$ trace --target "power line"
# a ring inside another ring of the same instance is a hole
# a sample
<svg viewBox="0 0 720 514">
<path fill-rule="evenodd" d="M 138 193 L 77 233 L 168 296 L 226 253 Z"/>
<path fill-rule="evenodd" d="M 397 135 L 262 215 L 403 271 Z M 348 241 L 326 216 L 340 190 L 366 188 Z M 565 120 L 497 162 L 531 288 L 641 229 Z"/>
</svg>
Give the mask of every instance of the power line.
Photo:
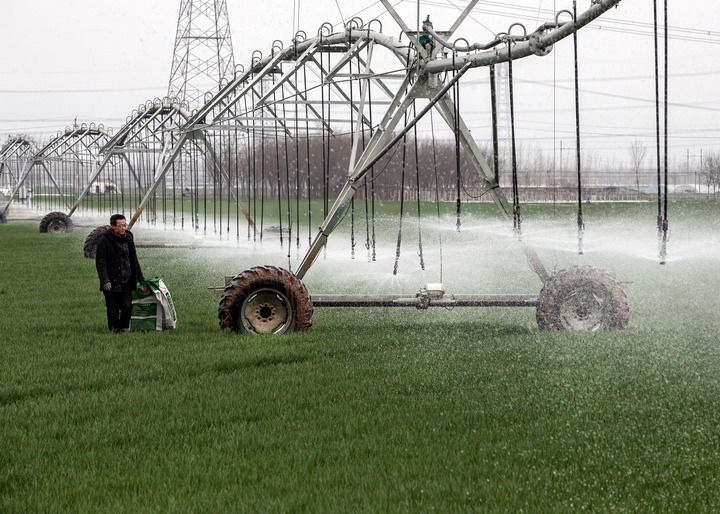
<svg viewBox="0 0 720 514">
<path fill-rule="evenodd" d="M 591 90 L 583 89 L 579 91 L 584 94 L 589 94 L 613 98 L 617 98 L 642 102 L 654 103 L 653 99 L 617 94 Z M 702 110 L 705 111 L 716 111 L 720 112 L 720 108 L 716 108 L 708 107 L 706 103 L 702 105 L 697 105 L 673 102 L 668 102 L 668 106 Z M 540 81 L 535 81 L 527 79 L 516 79 L 520 82 L 550 87 L 554 86 Z M 574 89 L 567 86 L 562 86 L 558 85 L 554 87 L 561 89 Z"/>
<path fill-rule="evenodd" d="M 58 93 L 63 94 L 86 93 L 102 93 L 125 92 L 152 91 L 163 91 L 166 86 L 159 86 L 157 87 L 140 87 L 118 88 L 106 88 L 84 89 L 38 89 L 34 90 L 30 89 L 0 89 L 0 94 L 54 94 Z"/>
<path fill-rule="evenodd" d="M 644 80 L 654 78 L 654 75 L 630 75 L 626 76 L 616 76 L 594 77 L 583 77 L 583 82 L 608 82 L 621 81 Z M 713 76 L 720 75 L 720 71 L 701 71 L 699 72 L 694 72 L 671 74 L 667 75 L 670 77 L 677 78 L 684 78 L 704 76 Z M 471 83 L 475 84 L 480 83 L 487 83 L 490 81 L 486 78 L 481 79 L 467 79 L 462 83 L 466 84 Z M 556 82 L 570 82 L 575 79 L 570 78 L 565 79 L 557 79 Z M 553 82 L 549 81 L 538 81 L 551 85 Z"/>
<path fill-rule="evenodd" d="M 603 17 L 599 21 L 587 26 L 596 30 L 603 30 L 613 32 L 653 37 L 652 24 L 630 20 L 623 20 Z M 502 11 L 475 7 L 472 12 L 506 18 L 511 16 L 517 19 L 532 21 L 536 19 L 537 11 L 533 8 L 498 2 L 480 2 L 491 7 L 502 7 Z M 720 44 L 720 32 L 693 28 L 669 26 L 668 39 L 711 44 Z M 449 8 L 446 4 L 436 1 L 427 1 L 426 4 L 445 9 Z M 554 18 L 555 14 L 549 10 L 542 11 L 549 18 Z M 631 30 L 634 29 L 642 29 L 645 31 Z M 487 29 L 486 25 L 481 26 Z"/>
</svg>

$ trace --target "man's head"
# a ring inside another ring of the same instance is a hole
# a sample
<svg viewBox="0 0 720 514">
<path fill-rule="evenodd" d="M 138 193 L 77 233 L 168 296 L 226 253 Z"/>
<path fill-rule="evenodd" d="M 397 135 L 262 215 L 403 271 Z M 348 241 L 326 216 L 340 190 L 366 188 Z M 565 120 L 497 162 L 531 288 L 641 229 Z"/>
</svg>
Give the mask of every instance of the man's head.
<svg viewBox="0 0 720 514">
<path fill-rule="evenodd" d="M 110 219 L 111 228 L 116 235 L 121 235 L 125 234 L 127 227 L 126 219 L 124 215 L 120 214 L 113 214 Z"/>
</svg>

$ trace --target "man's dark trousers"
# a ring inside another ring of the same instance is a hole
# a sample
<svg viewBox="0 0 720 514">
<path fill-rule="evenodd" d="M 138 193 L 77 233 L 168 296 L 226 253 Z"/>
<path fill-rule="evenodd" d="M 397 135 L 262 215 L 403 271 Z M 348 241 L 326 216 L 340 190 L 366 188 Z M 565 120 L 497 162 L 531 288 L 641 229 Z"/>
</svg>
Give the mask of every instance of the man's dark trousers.
<svg viewBox="0 0 720 514">
<path fill-rule="evenodd" d="M 123 290 L 118 292 L 111 292 L 103 291 L 105 298 L 108 322 L 108 328 L 112 331 L 118 331 L 129 328 L 131 316 L 132 304 L 131 290 L 128 288 L 123 288 Z"/>
</svg>

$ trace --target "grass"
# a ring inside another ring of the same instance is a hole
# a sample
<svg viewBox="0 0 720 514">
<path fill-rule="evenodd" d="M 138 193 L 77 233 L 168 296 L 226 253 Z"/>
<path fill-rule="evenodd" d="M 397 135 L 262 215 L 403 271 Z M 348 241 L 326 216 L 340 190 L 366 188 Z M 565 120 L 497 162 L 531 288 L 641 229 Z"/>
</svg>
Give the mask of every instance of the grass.
<svg viewBox="0 0 720 514">
<path fill-rule="evenodd" d="M 93 262 L 81 257 L 85 230 L 59 235 L 39 234 L 35 223 L 13 222 L 0 226 L 0 427 L 0 511 L 91 511 L 114 512 L 199 511 L 277 512 L 558 511 L 714 511 L 720 503 L 720 432 L 717 428 L 720 406 L 719 296 L 716 290 L 720 261 L 718 254 L 672 262 L 668 266 L 606 254 L 593 256 L 602 264 L 612 264 L 627 285 L 632 312 L 630 326 L 624 332 L 591 334 L 543 333 L 536 328 L 532 309 L 467 309 L 418 311 L 401 309 L 317 309 L 311 332 L 277 337 L 234 336 L 217 328 L 217 297 L 206 290 L 226 275 L 257 263 L 257 255 L 241 251 L 140 249 L 140 259 L 146 274 L 161 274 L 172 290 L 180 323 L 176 332 L 108 334 Z M 700 202 L 676 205 L 676 236 L 670 254 L 684 245 L 681 230 L 694 228 L 705 244 L 717 242 L 717 205 Z M 597 224 L 652 213 L 652 206 L 589 206 L 589 215 Z M 307 275 L 310 292 L 342 289 L 342 280 L 325 278 L 322 272 Z M 550 207 L 527 207 L 529 233 L 535 216 L 552 218 Z M 561 265 L 576 258 L 551 256 Z M 152 237 L 138 228 L 136 240 Z M 520 276 L 519 287 L 533 283 Z"/>
</svg>

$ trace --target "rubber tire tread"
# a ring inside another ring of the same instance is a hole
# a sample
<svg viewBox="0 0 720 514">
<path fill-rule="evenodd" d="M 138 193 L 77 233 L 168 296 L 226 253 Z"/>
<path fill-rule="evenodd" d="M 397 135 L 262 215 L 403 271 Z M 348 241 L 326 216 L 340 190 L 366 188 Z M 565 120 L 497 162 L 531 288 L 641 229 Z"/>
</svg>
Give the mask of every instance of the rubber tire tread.
<svg viewBox="0 0 720 514">
<path fill-rule="evenodd" d="M 312 300 L 304 284 L 292 273 L 282 268 L 271 266 L 256 266 L 234 276 L 225 288 L 218 306 L 219 325 L 222 329 L 234 332 L 242 333 L 246 331 L 242 323 L 235 319 L 235 313 L 239 311 L 244 300 L 253 292 L 259 289 L 269 288 L 274 289 L 284 294 L 290 302 L 293 315 L 293 319 L 288 331 L 306 332 L 312 327 L 313 309 Z"/>
<path fill-rule="evenodd" d="M 538 326 L 544 330 L 566 330 L 560 319 L 559 314 L 562 298 L 558 297 L 577 280 L 590 281 L 602 286 L 607 290 L 609 299 L 609 308 L 605 308 L 599 329 L 603 331 L 614 330 L 622 330 L 626 328 L 629 320 L 629 307 L 626 294 L 621 285 L 612 274 L 606 271 L 588 266 L 578 266 L 559 271 L 549 279 L 541 290 L 536 311 L 536 318 Z"/>
<path fill-rule="evenodd" d="M 83 249 L 84 257 L 90 259 L 95 259 L 96 255 L 97 247 L 99 240 L 100 236 L 108 230 L 110 229 L 110 225 L 105 225 L 96 228 L 91 231 L 86 238 L 84 242 Z"/>
<path fill-rule="evenodd" d="M 48 233 L 48 228 L 51 223 L 56 220 L 60 220 L 64 222 L 66 227 L 64 232 L 69 233 L 73 231 L 73 226 L 72 219 L 68 215 L 63 212 L 58 211 L 54 211 L 49 213 L 43 217 L 40 223 L 39 230 L 42 233 Z"/>
</svg>

